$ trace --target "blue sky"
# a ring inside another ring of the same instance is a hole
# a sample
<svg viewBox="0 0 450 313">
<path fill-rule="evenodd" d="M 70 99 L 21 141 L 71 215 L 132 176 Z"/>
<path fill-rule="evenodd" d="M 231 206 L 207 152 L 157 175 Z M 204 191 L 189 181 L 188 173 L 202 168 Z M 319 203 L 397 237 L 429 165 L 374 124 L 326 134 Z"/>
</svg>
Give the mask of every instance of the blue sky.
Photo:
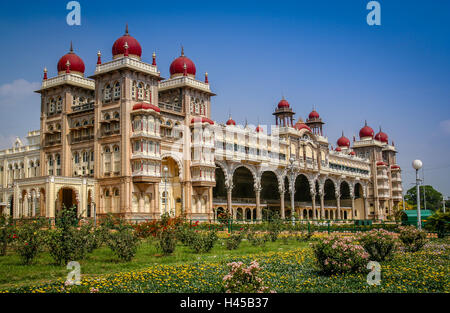
<svg viewBox="0 0 450 313">
<path fill-rule="evenodd" d="M 156 50 L 158 66 L 163 76 L 167 78 L 170 62 L 178 55 L 183 44 L 187 56 L 195 62 L 199 80 L 207 70 L 213 90 L 219 95 L 212 102 L 212 118 L 217 121 L 226 121 L 230 112 L 238 123 L 273 124 L 272 112 L 283 94 L 291 104 L 299 117 L 305 118 L 314 104 L 326 123 L 325 133 L 333 145 L 343 131 L 350 138 L 358 133 L 365 120 L 377 131 L 380 125 L 399 149 L 398 162 L 403 171 L 405 189 L 410 188 L 414 178 L 411 161 L 418 157 L 424 161 L 425 181 L 450 197 L 450 26 L 450 1 L 405 1 L 397 0 L 381 1 L 381 26 L 368 26 L 366 20 L 368 0 L 326 1 L 169 1 L 81 1 L 82 26 L 68 26 L 66 22 L 66 1 L 33 1 L 1 2 L 0 27 L 2 35 L 0 90 L 0 148 L 8 147 L 16 135 L 23 137 L 27 130 L 39 128 L 40 97 L 31 92 L 39 87 L 44 66 L 48 67 L 50 76 L 55 76 L 57 60 L 68 51 L 72 39 L 76 53 L 85 60 L 88 75 L 94 72 L 97 51 L 102 50 L 104 61 L 111 59 L 111 48 L 114 41 L 124 33 L 125 24 L 129 23 L 130 33 L 139 40 L 143 48 L 143 60 L 150 62 L 152 53 Z"/>
</svg>

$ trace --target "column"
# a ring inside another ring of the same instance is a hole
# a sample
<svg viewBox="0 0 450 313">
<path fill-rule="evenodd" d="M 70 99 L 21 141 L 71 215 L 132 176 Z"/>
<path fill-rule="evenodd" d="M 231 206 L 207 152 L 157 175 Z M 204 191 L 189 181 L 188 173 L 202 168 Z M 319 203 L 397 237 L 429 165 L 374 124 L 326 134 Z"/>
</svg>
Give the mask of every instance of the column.
<svg viewBox="0 0 450 313">
<path fill-rule="evenodd" d="M 231 213 L 232 215 L 232 187 L 227 187 L 227 209 L 230 215 Z"/>
<path fill-rule="evenodd" d="M 322 218 L 326 217 L 325 216 L 324 203 L 324 193 L 322 193 L 320 194 L 320 198 L 321 214 Z"/>
<path fill-rule="evenodd" d="M 34 219 L 35 215 L 36 205 L 36 197 L 37 196 L 33 195 L 32 196 L 31 202 L 32 200 L 31 207 L 31 215 Z"/>
<path fill-rule="evenodd" d="M 285 194 L 283 190 L 280 194 L 280 209 L 281 219 L 285 220 L 285 207 L 284 198 Z"/>
<path fill-rule="evenodd" d="M 260 202 L 260 194 L 261 188 L 255 188 L 256 200 L 256 206 L 257 216 L 257 220 L 261 220 L 262 218 Z"/>
<path fill-rule="evenodd" d="M 342 218 L 341 214 L 340 203 L 340 195 L 336 195 L 337 207 L 337 219 L 341 220 L 340 219 Z"/>
<path fill-rule="evenodd" d="M 352 211 L 351 209 L 352 214 L 351 215 L 351 219 L 354 219 L 356 214 L 355 213 L 355 199 L 353 195 L 351 195 L 351 205 Z"/>
<path fill-rule="evenodd" d="M 312 203 L 312 214 L 313 212 L 312 216 L 314 220 L 317 219 L 316 212 L 315 197 L 316 194 L 315 193 L 311 193 Z"/>
</svg>

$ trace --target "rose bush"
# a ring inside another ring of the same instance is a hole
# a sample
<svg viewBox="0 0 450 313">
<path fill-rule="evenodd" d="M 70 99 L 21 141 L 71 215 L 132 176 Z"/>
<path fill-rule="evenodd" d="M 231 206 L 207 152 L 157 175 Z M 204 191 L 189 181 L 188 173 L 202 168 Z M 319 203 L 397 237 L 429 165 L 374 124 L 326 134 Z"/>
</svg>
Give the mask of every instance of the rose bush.
<svg viewBox="0 0 450 313">
<path fill-rule="evenodd" d="M 368 232 L 361 235 L 359 240 L 364 249 L 368 252 L 370 256 L 370 260 L 377 261 L 383 261 L 387 259 L 391 259 L 394 253 L 397 246 L 397 238 L 396 234 L 382 229 L 377 230 L 372 230 Z"/>
<path fill-rule="evenodd" d="M 424 230 L 420 230 L 413 226 L 403 226 L 399 228 L 399 238 L 402 242 L 406 250 L 410 252 L 416 252 L 420 250 L 427 242 L 427 234 Z"/>
<path fill-rule="evenodd" d="M 269 292 L 269 287 L 265 286 L 262 278 L 261 277 L 261 269 L 257 261 L 252 261 L 248 267 L 244 263 L 239 261 L 226 264 L 230 267 L 230 271 L 223 279 L 225 292 L 230 293 L 260 293 Z"/>
</svg>

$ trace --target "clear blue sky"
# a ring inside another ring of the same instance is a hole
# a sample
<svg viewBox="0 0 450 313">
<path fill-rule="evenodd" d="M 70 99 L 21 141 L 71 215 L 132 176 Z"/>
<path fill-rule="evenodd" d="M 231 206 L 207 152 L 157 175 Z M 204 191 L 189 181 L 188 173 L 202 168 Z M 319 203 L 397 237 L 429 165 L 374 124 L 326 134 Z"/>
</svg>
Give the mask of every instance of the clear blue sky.
<svg viewBox="0 0 450 313">
<path fill-rule="evenodd" d="M 111 59 L 111 48 L 114 41 L 124 33 L 125 23 L 129 23 L 130 33 L 139 40 L 143 48 L 143 60 L 150 62 L 153 50 L 157 52 L 157 62 L 163 76 L 167 78 L 170 62 L 180 54 L 180 46 L 184 45 L 186 54 L 196 63 L 199 79 L 207 70 L 212 87 L 218 95 L 212 102 L 212 116 L 214 120 L 225 121 L 230 111 L 239 124 L 247 118 L 250 124 L 273 125 L 272 112 L 283 93 L 294 108 L 297 118 L 307 116 L 314 104 L 326 123 L 324 131 L 333 145 L 343 130 L 349 138 L 358 133 L 365 120 L 377 131 L 380 124 L 399 150 L 399 163 L 403 170 L 405 190 L 413 183 L 412 159 L 419 158 L 425 162 L 425 181 L 450 197 L 450 25 L 450 0 L 421 1 L 381 0 L 381 26 L 368 26 L 366 20 L 368 0 L 324 1 L 197 1 L 85 1 L 80 1 L 82 8 L 82 26 L 66 25 L 66 1 L 31 1 L 1 2 L 0 25 L 2 42 L 0 54 L 0 146 L 8 146 L 15 136 L 24 136 L 27 130 L 39 128 L 40 98 L 30 92 L 39 86 L 44 65 L 48 67 L 50 76 L 55 76 L 57 60 L 68 51 L 70 40 L 74 42 L 75 51 L 85 60 L 88 75 L 93 73 L 98 49 L 102 51 L 104 61 Z"/>
</svg>

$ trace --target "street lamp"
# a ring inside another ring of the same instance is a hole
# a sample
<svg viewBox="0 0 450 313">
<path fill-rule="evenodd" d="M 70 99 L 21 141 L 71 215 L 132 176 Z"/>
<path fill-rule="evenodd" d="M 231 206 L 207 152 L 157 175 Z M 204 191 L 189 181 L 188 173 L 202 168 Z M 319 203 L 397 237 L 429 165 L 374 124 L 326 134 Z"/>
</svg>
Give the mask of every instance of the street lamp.
<svg viewBox="0 0 450 313">
<path fill-rule="evenodd" d="M 414 160 L 412 164 L 412 166 L 416 171 L 416 182 L 417 202 L 417 225 L 419 230 L 421 230 L 421 221 L 420 202 L 420 191 L 419 186 L 420 182 L 419 175 L 419 171 L 422 167 L 422 161 L 418 160 Z"/>
<path fill-rule="evenodd" d="M 165 188 L 164 197 L 164 202 L 165 206 L 164 210 L 164 214 L 167 213 L 167 203 L 168 199 L 167 190 L 167 183 L 168 167 L 166 166 L 165 165 L 163 169 L 164 173 Z"/>
<path fill-rule="evenodd" d="M 290 175 L 291 189 L 291 213 L 292 225 L 295 226 L 295 220 L 294 211 L 295 213 L 294 194 L 295 185 L 294 178 L 294 165 L 295 159 L 292 157 L 291 156 L 289 160 L 290 164 L 288 167 L 291 177 Z"/>
</svg>

